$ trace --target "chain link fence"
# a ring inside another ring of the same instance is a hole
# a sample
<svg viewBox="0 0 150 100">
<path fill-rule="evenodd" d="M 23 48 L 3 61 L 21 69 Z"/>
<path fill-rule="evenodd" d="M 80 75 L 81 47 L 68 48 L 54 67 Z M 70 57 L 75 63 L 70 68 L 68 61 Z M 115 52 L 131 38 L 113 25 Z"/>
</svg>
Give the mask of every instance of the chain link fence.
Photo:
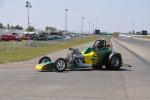
<svg viewBox="0 0 150 100">
<path fill-rule="evenodd" d="M 34 41 L 30 40 L 32 41 L 1 41 L 0 44 L 0 49 L 1 53 L 3 51 L 8 51 L 15 50 L 23 48 L 30 48 L 41 47 L 49 45 L 49 44 L 53 42 L 47 41 Z"/>
</svg>

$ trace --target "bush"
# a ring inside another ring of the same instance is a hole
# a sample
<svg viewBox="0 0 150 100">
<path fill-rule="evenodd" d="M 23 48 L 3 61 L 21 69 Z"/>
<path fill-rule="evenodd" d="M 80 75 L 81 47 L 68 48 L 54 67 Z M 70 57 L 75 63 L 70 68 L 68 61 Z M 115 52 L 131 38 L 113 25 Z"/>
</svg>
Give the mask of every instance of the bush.
<svg viewBox="0 0 150 100">
<path fill-rule="evenodd" d="M 116 37 L 114 38 L 119 37 L 120 33 L 118 32 L 114 32 L 113 35 L 113 37 Z"/>
</svg>

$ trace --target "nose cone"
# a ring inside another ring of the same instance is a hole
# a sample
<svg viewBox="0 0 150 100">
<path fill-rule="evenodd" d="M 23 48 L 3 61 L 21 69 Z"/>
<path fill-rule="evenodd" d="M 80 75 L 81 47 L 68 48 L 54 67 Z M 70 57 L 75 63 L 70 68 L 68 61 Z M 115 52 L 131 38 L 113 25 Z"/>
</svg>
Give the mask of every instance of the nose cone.
<svg viewBox="0 0 150 100">
<path fill-rule="evenodd" d="M 34 67 L 36 71 L 40 71 L 44 70 L 44 65 L 42 64 L 38 64 Z"/>
</svg>

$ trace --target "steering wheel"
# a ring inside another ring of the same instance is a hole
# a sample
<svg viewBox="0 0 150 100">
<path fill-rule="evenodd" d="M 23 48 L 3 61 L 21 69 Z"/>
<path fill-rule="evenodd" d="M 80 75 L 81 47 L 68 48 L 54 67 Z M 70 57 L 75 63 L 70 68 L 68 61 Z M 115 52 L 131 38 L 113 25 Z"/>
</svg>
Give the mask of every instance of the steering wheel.
<svg viewBox="0 0 150 100">
<path fill-rule="evenodd" d="M 96 50 L 100 50 L 102 48 L 106 46 L 106 41 L 104 40 L 96 40 L 92 47 L 92 49 Z"/>
</svg>

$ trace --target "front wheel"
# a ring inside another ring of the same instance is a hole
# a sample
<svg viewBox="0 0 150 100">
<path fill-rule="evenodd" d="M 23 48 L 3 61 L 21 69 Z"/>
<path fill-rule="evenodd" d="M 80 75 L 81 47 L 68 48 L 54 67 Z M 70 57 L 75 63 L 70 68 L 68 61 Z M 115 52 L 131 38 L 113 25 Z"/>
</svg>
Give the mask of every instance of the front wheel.
<svg viewBox="0 0 150 100">
<path fill-rule="evenodd" d="M 41 58 L 38 63 L 41 64 L 42 63 L 46 63 L 51 62 L 51 59 L 49 57 L 45 56 Z"/>
<path fill-rule="evenodd" d="M 56 60 L 55 63 L 55 70 L 59 72 L 61 72 L 65 71 L 65 70 L 67 66 L 66 60 L 62 58 L 60 58 Z"/>
</svg>

